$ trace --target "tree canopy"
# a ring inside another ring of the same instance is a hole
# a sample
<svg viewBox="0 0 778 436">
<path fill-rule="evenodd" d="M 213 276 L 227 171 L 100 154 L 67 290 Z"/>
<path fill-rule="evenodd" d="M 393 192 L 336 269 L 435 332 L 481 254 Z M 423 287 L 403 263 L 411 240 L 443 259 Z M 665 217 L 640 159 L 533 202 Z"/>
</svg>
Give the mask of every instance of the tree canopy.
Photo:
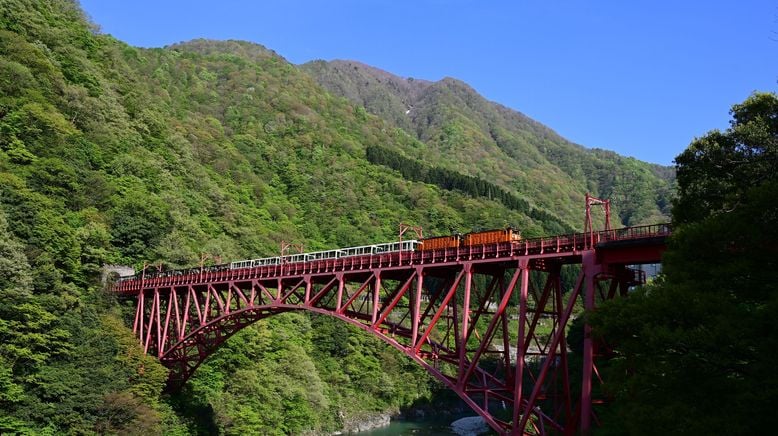
<svg viewBox="0 0 778 436">
<path fill-rule="evenodd" d="M 773 409 L 778 400 L 778 323 L 778 280 L 775 275 L 778 264 L 778 98 L 775 94 L 756 93 L 742 103 L 733 105 L 731 126 L 725 131 L 713 131 L 695 141 L 677 158 L 678 196 L 672 212 L 676 226 L 663 262 L 664 276 L 656 283 L 631 294 L 628 298 L 607 302 L 590 316 L 595 332 L 615 348 L 615 358 L 608 362 L 605 370 L 612 379 L 607 388 L 614 398 L 603 430 L 631 434 L 763 434 L 774 429 L 778 421 Z"/>
<path fill-rule="evenodd" d="M 565 195 L 569 180 L 556 177 L 550 161 L 536 172 L 557 182 L 552 192 L 539 184 L 530 192 L 519 183 L 496 185 L 450 166 L 431 165 L 431 180 L 421 180 L 367 160 L 368 149 L 409 150 L 424 144 L 360 107 L 327 93 L 309 76 L 272 51 L 248 42 L 199 40 L 160 49 L 134 48 L 96 30 L 74 0 L 0 0 L 0 433 L 83 434 L 294 433 L 334 431 L 361 414 L 392 410 L 430 393 L 423 371 L 375 340 L 328 320 L 287 313 L 245 329 L 196 373 L 190 386 L 191 402 L 161 394 L 167 371 L 153 357 L 145 356 L 127 326 L 133 324 L 133 302 L 118 300 L 101 288 L 100 269 L 104 263 L 142 266 L 146 261 L 171 267 L 197 264 L 205 253 L 212 262 L 277 255 L 281 240 L 299 242 L 313 250 L 396 240 L 398 222 L 419 223 L 428 235 L 515 225 L 529 238 L 556 228 L 579 211 L 584 179 L 576 182 L 578 195 Z M 482 135 L 474 130 L 442 122 L 443 144 L 462 147 L 457 141 Z M 654 214 L 656 207 L 649 202 L 636 213 L 642 219 Z M 652 182 L 644 166 L 636 179 Z M 285 374 L 271 381 L 267 374 Z M 544 192 L 545 204 L 536 201 Z"/>
</svg>

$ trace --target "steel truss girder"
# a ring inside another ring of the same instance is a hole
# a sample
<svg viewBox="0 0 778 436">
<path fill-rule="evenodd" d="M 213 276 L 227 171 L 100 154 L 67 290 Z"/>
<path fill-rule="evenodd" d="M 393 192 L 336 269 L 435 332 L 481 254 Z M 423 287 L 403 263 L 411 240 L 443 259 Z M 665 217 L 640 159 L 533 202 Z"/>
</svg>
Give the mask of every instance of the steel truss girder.
<svg viewBox="0 0 778 436">
<path fill-rule="evenodd" d="M 394 265 L 354 271 L 324 271 L 274 277 L 248 277 L 227 280 L 150 286 L 139 291 L 133 328 L 145 351 L 156 356 L 171 370 L 169 388 L 174 389 L 186 382 L 199 365 L 233 334 L 259 320 L 285 311 L 300 310 L 336 317 L 374 335 L 412 359 L 456 393 L 494 429 L 502 434 L 573 433 L 579 428 L 586 432 L 592 422 L 592 381 L 597 372 L 594 360 L 595 345 L 587 325 L 585 332 L 581 388 L 571 387 L 566 334 L 576 300 L 582 297 L 585 308 L 594 308 L 597 301 L 625 294 L 627 285 L 634 283 L 635 277 L 623 268 L 597 265 L 594 249 L 566 257 L 549 254 L 519 256 L 508 259 L 461 261 L 451 264 Z M 574 288 L 562 289 L 561 272 L 563 265 L 582 264 Z M 541 335 L 538 330 L 542 321 L 551 324 L 550 332 Z M 612 282 L 606 293 L 598 284 L 604 281 Z"/>
</svg>

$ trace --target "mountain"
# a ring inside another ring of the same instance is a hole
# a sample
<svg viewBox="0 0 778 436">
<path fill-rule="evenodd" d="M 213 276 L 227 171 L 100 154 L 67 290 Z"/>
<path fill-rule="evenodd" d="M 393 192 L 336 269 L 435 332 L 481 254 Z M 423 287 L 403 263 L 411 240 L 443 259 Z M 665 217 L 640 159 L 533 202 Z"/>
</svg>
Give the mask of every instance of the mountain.
<svg viewBox="0 0 778 436">
<path fill-rule="evenodd" d="M 226 433 L 271 434 L 333 431 L 363 415 L 405 406 L 433 390 L 422 370 L 365 335 L 329 319 L 286 313 L 245 329 L 199 369 L 183 395 L 172 398 L 160 394 L 167 374 L 154 358 L 145 356 L 127 326 L 132 324 L 133 306 L 102 291 L 100 268 L 105 263 L 134 265 L 138 270 L 147 262 L 171 267 L 277 254 L 282 241 L 300 242 L 312 250 L 395 240 L 399 222 L 421 224 L 428 234 L 515 224 L 529 236 L 552 232 L 560 224 L 536 220 L 497 201 L 406 179 L 398 173 L 365 160 L 368 146 L 399 147 L 412 139 L 344 100 L 329 95 L 308 76 L 273 52 L 253 43 L 197 41 L 162 49 L 138 49 L 96 31 L 74 1 L 3 0 L 0 4 L 0 433 Z"/>
<path fill-rule="evenodd" d="M 445 78 L 437 82 L 399 77 L 376 68 L 352 61 L 335 60 L 330 62 L 315 61 L 304 64 L 300 67 L 333 94 L 343 97 L 385 120 L 389 124 L 409 134 L 415 141 L 401 150 L 404 156 L 494 182 L 503 187 L 558 215 L 572 225 L 579 228 L 583 198 L 587 191 L 604 198 L 613 198 L 621 223 L 629 225 L 667 220 L 673 178 L 672 169 L 642 162 L 603 150 L 590 150 L 566 140 L 547 127 L 514 110 L 486 100 L 467 84 L 453 78 Z"/>
<path fill-rule="evenodd" d="M 278 254 L 282 240 L 298 242 L 313 250 L 396 240 L 399 222 L 421 225 L 429 235 L 514 225 L 527 237 L 581 228 L 581 195 L 590 179 L 570 177 L 521 137 L 494 121 L 495 140 L 483 136 L 480 126 L 451 106 L 465 97 L 480 101 L 464 84 L 451 81 L 406 90 L 430 117 L 426 134 L 370 114 L 361 106 L 327 92 L 313 78 L 271 50 L 248 42 L 198 40 L 158 49 L 137 49 L 95 29 L 74 0 L 0 0 L 0 433 L 159 434 L 209 433 L 294 434 L 337 431 L 348 421 L 378 411 L 394 410 L 432 393 L 423 371 L 376 341 L 331 319 L 297 314 L 280 314 L 241 331 L 197 371 L 182 396 L 161 395 L 167 371 L 139 348 L 130 329 L 135 307 L 102 290 L 101 266 L 108 263 L 166 268 Z M 536 167 L 515 168 L 498 160 L 525 147 Z M 461 164 L 464 151 L 485 157 L 472 169 Z M 547 177 L 550 195 L 532 176 Z M 445 108 L 422 103 L 450 99 Z M 634 163 L 640 181 L 644 166 Z M 407 174 L 406 168 L 417 168 L 421 174 Z M 653 204 L 641 215 L 654 215 Z"/>
</svg>

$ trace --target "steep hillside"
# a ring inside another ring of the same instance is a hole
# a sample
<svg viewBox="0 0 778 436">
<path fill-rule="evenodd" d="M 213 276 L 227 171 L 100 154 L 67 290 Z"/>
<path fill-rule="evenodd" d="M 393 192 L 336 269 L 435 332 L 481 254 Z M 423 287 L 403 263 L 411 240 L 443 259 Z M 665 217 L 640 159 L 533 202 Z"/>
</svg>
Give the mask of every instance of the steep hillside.
<svg viewBox="0 0 778 436">
<path fill-rule="evenodd" d="M 402 178 L 400 173 L 366 160 L 368 146 L 399 150 L 415 146 L 416 140 L 341 98 L 331 96 L 305 74 L 271 51 L 249 43 L 197 41 L 166 49 L 137 49 L 93 30 L 74 0 L 1 0 L 0 5 L 0 432 L 174 434 L 183 432 L 264 434 L 301 433 L 308 430 L 331 431 L 362 414 L 394 409 L 430 392 L 423 371 L 364 335 L 328 320 L 290 313 L 262 322 L 231 339 L 226 349 L 200 368 L 183 396 L 171 399 L 160 395 L 166 372 L 153 358 L 144 357 L 126 326 L 133 310 L 130 302 L 118 302 L 102 291 L 99 278 L 103 263 L 186 265 L 276 254 L 282 240 L 300 242 L 313 249 L 395 240 L 398 222 L 420 224 L 429 235 L 514 224 L 528 236 L 557 231 L 564 226 L 552 217 L 547 222 L 497 201 Z"/>
<path fill-rule="evenodd" d="M 133 315 L 132 302 L 117 301 L 101 289 L 100 268 L 104 263 L 184 265 L 277 254 L 281 240 L 304 243 L 310 250 L 394 240 L 399 222 L 423 225 L 426 234 L 447 234 L 479 227 L 518 226 L 527 237 L 580 227 L 582 181 L 569 176 L 533 151 L 537 174 L 556 174 L 549 194 L 523 172 L 503 167 L 497 156 L 509 156 L 511 141 L 496 146 L 483 138 L 484 152 L 463 138 L 482 135 L 462 114 L 454 124 L 430 105 L 429 133 L 438 125 L 442 133 L 428 137 L 401 129 L 338 96 L 330 95 L 309 76 L 270 50 L 245 42 L 196 41 L 162 49 L 137 49 L 96 31 L 73 0 L 0 0 L 0 433 L 153 434 L 209 433 L 262 434 L 300 434 L 307 431 L 335 431 L 347 420 L 378 411 L 395 409 L 431 392 L 423 371 L 365 335 L 327 319 L 295 314 L 280 315 L 242 331 L 196 373 L 183 396 L 171 398 L 160 395 L 166 372 L 153 358 L 144 356 L 127 326 Z M 371 150 L 394 162 L 392 153 L 438 165 L 424 156 L 438 153 L 442 167 L 424 168 L 435 176 L 425 180 L 370 161 Z M 488 157 L 474 171 L 461 165 L 458 143 Z M 431 100 L 441 85 L 432 84 L 412 101 Z M 470 92 L 440 92 L 456 104 Z M 439 146 L 447 141 L 454 157 L 446 158 Z M 512 190 L 503 194 L 490 184 L 492 180 Z"/>
<path fill-rule="evenodd" d="M 645 163 L 602 150 L 589 150 L 565 140 L 550 129 L 518 112 L 486 100 L 465 83 L 448 77 L 438 82 L 401 78 L 375 68 L 351 61 L 315 61 L 300 66 L 332 93 L 346 98 L 407 132 L 418 141 L 403 149 L 406 156 L 495 182 L 508 189 L 559 215 L 573 225 L 580 226 L 580 205 L 586 192 L 613 199 L 623 224 L 634 224 L 667 219 L 672 173 L 669 169 Z"/>
</svg>

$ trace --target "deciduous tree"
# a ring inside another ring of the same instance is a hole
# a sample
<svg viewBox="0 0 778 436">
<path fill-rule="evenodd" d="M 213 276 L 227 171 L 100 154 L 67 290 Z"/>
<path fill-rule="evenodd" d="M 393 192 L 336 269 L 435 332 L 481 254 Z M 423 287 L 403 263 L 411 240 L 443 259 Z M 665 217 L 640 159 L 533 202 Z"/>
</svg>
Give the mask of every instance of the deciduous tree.
<svg viewBox="0 0 778 436">
<path fill-rule="evenodd" d="M 676 227 L 664 259 L 665 276 L 659 283 L 636 292 L 625 299 L 608 302 L 590 316 L 596 332 L 615 347 L 616 356 L 607 369 L 612 378 L 608 388 L 615 397 L 605 429 L 636 434 L 678 433 L 699 434 L 761 434 L 774 428 L 778 423 L 772 406 L 778 402 L 778 355 L 775 351 L 778 346 L 778 278 L 778 98 L 775 94 L 758 93 L 732 108 L 733 121 L 727 131 L 713 131 L 695 141 L 676 159 L 679 193 L 673 212 Z"/>
</svg>

